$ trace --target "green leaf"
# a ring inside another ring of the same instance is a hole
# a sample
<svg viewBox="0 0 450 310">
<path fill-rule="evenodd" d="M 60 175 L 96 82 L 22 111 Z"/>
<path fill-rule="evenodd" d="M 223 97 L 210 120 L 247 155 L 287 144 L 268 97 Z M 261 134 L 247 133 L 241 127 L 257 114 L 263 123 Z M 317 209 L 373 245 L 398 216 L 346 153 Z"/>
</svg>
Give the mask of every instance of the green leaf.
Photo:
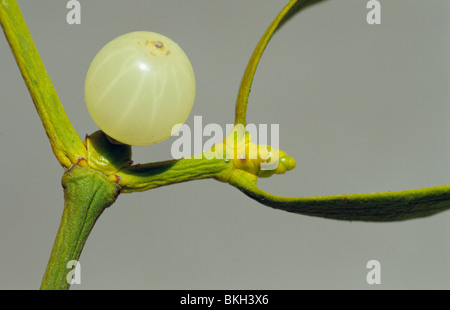
<svg viewBox="0 0 450 310">
<path fill-rule="evenodd" d="M 284 24 L 298 13 L 304 9 L 312 5 L 317 4 L 321 2 L 328 1 L 326 0 L 308 0 L 304 1 L 292 1 L 297 3 L 284 15 L 277 28 L 275 32 L 281 29 L 281 28 Z"/>
<path fill-rule="evenodd" d="M 228 182 L 250 197 L 264 205 L 277 209 L 300 214 L 331 219 L 354 221 L 362 221 L 385 222 L 406 220 L 428 216 L 450 209 L 450 185 L 446 185 L 426 188 L 391 192 L 338 195 L 314 197 L 286 197 L 273 195 L 264 191 L 258 187 L 254 178 L 248 175 L 243 171 L 236 171 Z"/>
<path fill-rule="evenodd" d="M 246 117 L 249 94 L 250 94 L 252 82 L 258 65 L 264 51 L 271 38 L 277 29 L 278 29 L 296 14 L 305 8 L 326 0 L 292 0 L 283 8 L 270 25 L 258 43 L 250 59 L 245 71 L 238 94 L 235 112 L 235 124 L 241 124 L 246 126 Z"/>
</svg>

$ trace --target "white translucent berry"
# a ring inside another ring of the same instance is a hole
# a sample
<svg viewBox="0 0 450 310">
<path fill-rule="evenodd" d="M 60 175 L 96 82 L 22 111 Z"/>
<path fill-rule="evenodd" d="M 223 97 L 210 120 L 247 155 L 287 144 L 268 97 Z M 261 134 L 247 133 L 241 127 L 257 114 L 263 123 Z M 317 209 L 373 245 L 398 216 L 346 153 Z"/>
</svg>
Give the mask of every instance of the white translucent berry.
<svg viewBox="0 0 450 310">
<path fill-rule="evenodd" d="M 85 98 L 88 109 L 93 119 L 100 129 L 110 137 L 124 144 L 141 146 L 154 144 L 162 141 L 170 137 L 174 126 L 185 122 L 191 112 L 195 96 L 195 78 L 191 63 L 182 49 L 172 40 L 158 33 L 140 31 L 129 33 L 118 37 L 104 46 L 94 58 L 89 68 L 85 83 Z"/>
</svg>

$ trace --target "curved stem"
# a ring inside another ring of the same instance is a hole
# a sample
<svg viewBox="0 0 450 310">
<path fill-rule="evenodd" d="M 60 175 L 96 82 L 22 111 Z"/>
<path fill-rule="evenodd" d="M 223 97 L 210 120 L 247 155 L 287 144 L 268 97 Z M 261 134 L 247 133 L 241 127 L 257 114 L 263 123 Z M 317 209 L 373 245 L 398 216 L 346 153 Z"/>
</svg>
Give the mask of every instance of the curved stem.
<svg viewBox="0 0 450 310">
<path fill-rule="evenodd" d="M 255 49 L 250 59 L 245 71 L 240 87 L 238 94 L 236 105 L 235 114 L 235 125 L 240 124 L 246 127 L 246 116 L 248 100 L 254 76 L 258 65 L 264 51 L 273 34 L 278 27 L 279 23 L 283 20 L 283 18 L 291 9 L 297 2 L 297 0 L 293 0 L 288 3 L 280 12 L 270 25 L 260 40 Z"/>
<path fill-rule="evenodd" d="M 290 0 L 274 19 L 258 43 L 249 61 L 240 85 L 240 87 L 237 98 L 235 113 L 235 125 L 240 124 L 246 127 L 246 117 L 249 94 L 250 94 L 251 87 L 256 70 L 263 53 L 274 33 L 288 20 L 297 13 L 310 6 L 326 0 Z"/>
<path fill-rule="evenodd" d="M 59 229 L 56 237 L 47 268 L 42 281 L 41 289 L 51 289 L 58 290 L 69 289 L 70 283 L 67 278 L 71 267 L 68 263 L 72 261 L 78 261 L 82 250 L 87 239 L 95 223 L 104 210 L 114 202 L 119 192 L 120 187 L 116 184 L 112 182 L 102 173 L 92 169 L 73 165 L 64 175 L 62 179 L 62 183 L 64 190 L 65 205 Z"/>
</svg>

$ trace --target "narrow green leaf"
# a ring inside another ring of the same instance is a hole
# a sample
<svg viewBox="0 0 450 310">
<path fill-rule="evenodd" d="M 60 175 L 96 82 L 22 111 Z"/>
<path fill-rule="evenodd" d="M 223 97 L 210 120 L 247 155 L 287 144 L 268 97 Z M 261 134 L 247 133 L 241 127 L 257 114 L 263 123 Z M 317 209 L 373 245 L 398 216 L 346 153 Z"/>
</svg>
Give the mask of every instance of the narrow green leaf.
<svg viewBox="0 0 450 310">
<path fill-rule="evenodd" d="M 275 32 L 281 29 L 282 26 L 289 20 L 293 17 L 298 13 L 304 9 L 315 4 L 317 4 L 321 2 L 327 1 L 329 0 L 307 0 L 305 1 L 295 1 L 296 3 L 283 17 L 279 24 Z"/>
<path fill-rule="evenodd" d="M 326 0 L 292 0 L 283 8 L 270 25 L 258 43 L 250 59 L 241 82 L 236 104 L 235 115 L 235 124 L 241 124 L 246 126 L 246 117 L 249 94 L 250 94 L 252 82 L 258 65 L 264 51 L 268 43 L 275 32 L 280 27 L 293 16 L 305 8 Z"/>
<path fill-rule="evenodd" d="M 57 94 L 43 64 L 21 12 L 15 0 L 0 0 L 0 22 L 2 26 L 25 82 L 28 88 L 51 144 L 54 153 L 61 165 L 67 167 L 76 162 L 81 157 L 85 157 L 85 149 L 84 144 L 71 124 L 61 104 Z"/>
<path fill-rule="evenodd" d="M 385 222 L 406 220 L 428 216 L 450 209 L 450 185 L 446 185 L 426 188 L 391 192 L 372 193 L 313 197 L 286 197 L 273 195 L 262 190 L 258 187 L 254 178 L 247 176 L 245 172 L 241 171 L 236 171 L 233 175 L 229 182 L 248 196 L 261 203 L 272 208 L 305 215 L 341 220 L 356 221 L 362 221 Z"/>
</svg>

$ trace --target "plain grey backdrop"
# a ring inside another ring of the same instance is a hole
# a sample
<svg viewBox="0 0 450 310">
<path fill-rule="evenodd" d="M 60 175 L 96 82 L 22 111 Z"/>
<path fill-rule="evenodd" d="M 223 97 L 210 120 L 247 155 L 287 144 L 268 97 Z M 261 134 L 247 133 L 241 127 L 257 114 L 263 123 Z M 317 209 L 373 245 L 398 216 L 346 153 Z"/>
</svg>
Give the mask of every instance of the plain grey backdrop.
<svg viewBox="0 0 450 310">
<path fill-rule="evenodd" d="M 280 124 L 281 148 L 297 159 L 297 167 L 286 174 L 259 181 L 260 187 L 275 194 L 290 196 L 305 196 L 402 190 L 450 184 L 450 2 L 414 0 L 381 1 L 381 25 L 367 25 L 366 0 L 331 0 L 301 12 L 277 33 L 264 53 L 253 84 L 248 113 L 249 123 Z M 347 222 L 296 215 L 262 206 L 229 185 L 211 179 L 175 185 L 135 194 L 124 194 L 101 216 L 93 230 L 81 256 L 81 285 L 72 285 L 75 289 L 450 289 L 450 212 L 406 222 L 382 223 Z M 127 1 L 81 0 L 81 25 L 67 25 L 67 1 L 54 0 L 36 1 L 18 1 L 38 49 L 72 124 L 82 137 L 99 129 L 90 117 L 84 102 L 84 79 L 91 60 L 108 41 L 124 33 L 140 30 L 160 32 L 178 42 L 190 58 L 196 74 L 197 88 L 196 102 L 187 123 L 192 126 L 194 115 L 201 115 L 204 123 L 233 124 L 236 94 L 247 62 L 258 40 L 286 1 L 264 0 Z M 0 289 L 38 289 L 45 269 L 63 210 L 63 194 L 60 182 L 63 170 L 54 157 L 42 126 L 2 31 L 0 41 Z M 153 146 L 133 148 L 135 163 L 170 159 L 171 139 Z M 368 285 L 366 263 L 373 258 L 381 263 L 381 285 Z"/>
</svg>

